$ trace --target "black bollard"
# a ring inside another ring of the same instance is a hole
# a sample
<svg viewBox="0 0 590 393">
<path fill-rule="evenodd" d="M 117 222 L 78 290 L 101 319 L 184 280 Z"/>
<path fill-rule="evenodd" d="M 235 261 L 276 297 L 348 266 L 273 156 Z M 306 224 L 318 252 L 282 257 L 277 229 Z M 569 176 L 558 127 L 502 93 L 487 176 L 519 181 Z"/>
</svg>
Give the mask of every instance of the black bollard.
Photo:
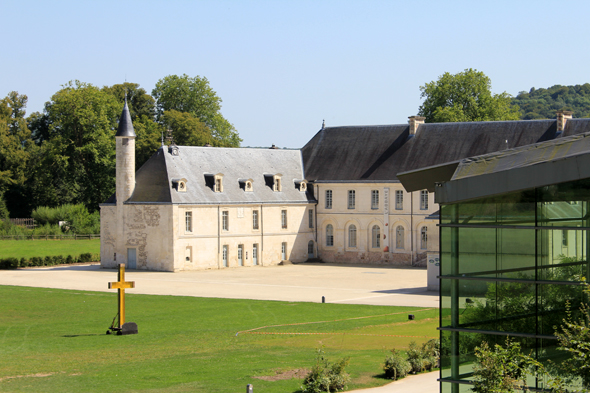
<svg viewBox="0 0 590 393">
<path fill-rule="evenodd" d="M 325 296 L 322 296 L 322 303 L 325 303 Z"/>
<path fill-rule="evenodd" d="M 408 317 L 409 320 L 414 320 L 415 318 L 416 317 L 412 314 L 409 314 Z"/>
<path fill-rule="evenodd" d="M 253 386 L 252 384 L 248 384 L 247 387 L 247 392 L 245 393 L 253 393 Z"/>
</svg>

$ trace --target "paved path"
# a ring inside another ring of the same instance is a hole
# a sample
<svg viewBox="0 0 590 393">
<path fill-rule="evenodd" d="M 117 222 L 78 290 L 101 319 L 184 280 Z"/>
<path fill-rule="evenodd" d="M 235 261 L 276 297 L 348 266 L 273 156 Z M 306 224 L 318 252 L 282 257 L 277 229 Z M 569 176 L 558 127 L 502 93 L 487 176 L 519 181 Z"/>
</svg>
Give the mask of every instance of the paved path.
<svg viewBox="0 0 590 393">
<path fill-rule="evenodd" d="M 404 306 L 438 308 L 438 293 L 426 291 L 427 273 L 425 269 L 413 268 L 397 268 L 377 266 L 350 266 L 323 264 L 319 263 L 264 267 L 231 268 L 215 270 L 169 273 L 130 270 L 126 272 L 126 281 L 135 281 L 133 293 L 165 295 L 291 301 L 321 302 L 323 295 L 328 303 Z M 32 268 L 13 270 L 0 270 L 0 285 L 11 285 L 109 292 L 107 282 L 116 281 L 117 271 L 113 269 L 103 269 L 96 265 L 83 265 Z M 438 393 L 437 372 L 407 377 L 382 387 L 354 391 L 372 393 Z"/>
<path fill-rule="evenodd" d="M 148 294 L 289 301 L 321 302 L 323 296 L 330 303 L 364 304 L 421 307 L 438 307 L 438 293 L 426 291 L 426 270 L 415 268 L 399 268 L 368 266 L 350 266 L 319 264 L 298 264 L 282 266 L 233 268 L 215 270 L 170 273 L 127 270 L 126 280 L 136 281 L 133 293 Z M 9 285 L 43 287 L 95 291 L 109 291 L 106 284 L 110 281 L 116 281 L 116 269 L 101 269 L 99 265 L 76 265 L 74 266 L 44 267 L 0 271 L 0 285 Z"/>
<path fill-rule="evenodd" d="M 408 376 L 400 380 L 381 387 L 358 390 L 347 392 L 350 393 L 435 393 L 439 392 L 439 384 L 436 379 L 439 378 L 439 371 L 435 371 L 433 372 Z"/>
</svg>

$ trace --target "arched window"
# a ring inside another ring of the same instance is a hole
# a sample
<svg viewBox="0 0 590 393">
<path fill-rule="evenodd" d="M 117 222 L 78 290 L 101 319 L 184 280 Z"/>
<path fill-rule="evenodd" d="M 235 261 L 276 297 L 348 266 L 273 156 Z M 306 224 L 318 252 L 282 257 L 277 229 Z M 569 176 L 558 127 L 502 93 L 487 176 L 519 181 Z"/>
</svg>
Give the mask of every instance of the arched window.
<svg viewBox="0 0 590 393">
<path fill-rule="evenodd" d="M 399 249 L 404 249 L 404 230 L 403 226 L 399 225 L 401 226 L 397 226 L 396 231 L 396 248 Z"/>
<path fill-rule="evenodd" d="M 372 228 L 372 248 L 380 248 L 380 230 L 379 226 L 375 225 Z"/>
<path fill-rule="evenodd" d="M 427 249 L 427 241 L 428 243 L 427 234 L 427 227 L 425 226 L 421 228 L 421 249 Z"/>
<path fill-rule="evenodd" d="M 326 228 L 326 246 L 330 247 L 334 245 L 334 241 L 333 226 L 330 224 L 328 224 Z"/>
<path fill-rule="evenodd" d="M 355 225 L 350 225 L 348 229 L 348 246 L 352 248 L 356 248 L 357 246 L 357 230 Z"/>
</svg>

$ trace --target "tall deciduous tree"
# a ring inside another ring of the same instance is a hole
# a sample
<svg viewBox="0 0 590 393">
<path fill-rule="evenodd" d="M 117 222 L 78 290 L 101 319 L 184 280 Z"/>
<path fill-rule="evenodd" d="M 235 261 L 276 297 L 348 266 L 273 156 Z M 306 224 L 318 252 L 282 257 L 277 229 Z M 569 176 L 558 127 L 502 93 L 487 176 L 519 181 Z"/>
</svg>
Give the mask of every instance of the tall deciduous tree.
<svg viewBox="0 0 590 393">
<path fill-rule="evenodd" d="M 456 74 L 444 73 L 437 81 L 433 81 L 420 87 L 421 95 L 425 102 L 420 106 L 418 114 L 425 117 L 427 122 L 456 122 L 479 121 L 508 120 L 518 120 L 520 116 L 518 107 L 511 104 L 511 96 L 507 93 L 491 94 L 491 80 L 482 72 L 472 69 L 468 69 Z"/>
<path fill-rule="evenodd" d="M 104 91 L 115 96 L 122 105 L 124 102 L 126 96 L 132 121 L 134 121 L 144 115 L 151 119 L 155 120 L 155 101 L 153 97 L 147 94 L 146 90 L 140 87 L 139 84 L 126 82 L 122 84 L 116 84 L 110 87 L 106 86 L 101 89 Z"/>
<path fill-rule="evenodd" d="M 238 147 L 241 141 L 235 127 L 220 114 L 222 100 L 210 86 L 207 78 L 199 76 L 192 78 L 185 74 L 181 76 L 169 75 L 158 81 L 151 94 L 156 100 L 157 119 L 161 122 L 165 121 L 165 112 L 173 110 L 190 114 L 209 127 L 211 135 L 217 141 L 216 145 L 232 147 Z"/>
<path fill-rule="evenodd" d="M 60 203 L 82 203 L 91 211 L 98 210 L 98 204 L 107 199 L 114 190 L 115 166 L 115 133 L 122 106 L 114 96 L 90 84 L 74 81 L 64 85 L 62 89 L 52 96 L 51 101 L 46 104 L 45 111 L 48 118 L 48 138 L 45 154 L 52 160 L 46 161 L 44 167 L 39 169 L 49 171 L 52 180 L 45 179 L 47 184 L 55 184 L 55 188 L 65 193 L 57 198 Z M 47 206 L 54 206 L 54 203 L 41 203 Z"/>
<path fill-rule="evenodd" d="M 0 203 L 3 207 L 5 202 L 8 206 L 8 209 L 16 213 L 17 209 L 14 202 L 20 204 L 23 200 L 22 195 L 18 195 L 24 183 L 28 176 L 27 166 L 29 159 L 29 150 L 32 146 L 31 132 L 28 128 L 25 117 L 25 110 L 28 96 L 19 94 L 13 91 L 8 94 L 8 96 L 0 101 L 0 199 L 5 200 Z"/>
</svg>

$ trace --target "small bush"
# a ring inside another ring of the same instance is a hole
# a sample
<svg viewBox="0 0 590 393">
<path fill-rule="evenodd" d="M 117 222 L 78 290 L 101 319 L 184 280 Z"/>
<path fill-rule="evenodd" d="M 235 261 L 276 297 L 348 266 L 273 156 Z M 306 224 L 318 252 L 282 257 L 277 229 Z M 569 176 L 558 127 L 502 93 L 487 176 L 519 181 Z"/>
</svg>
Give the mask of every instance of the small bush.
<svg viewBox="0 0 590 393">
<path fill-rule="evenodd" d="M 438 367 L 438 363 L 440 356 L 440 340 L 436 339 L 432 339 L 424 343 L 423 342 L 421 353 L 423 361 L 424 369 L 428 371 L 432 370 L 434 368 Z"/>
<path fill-rule="evenodd" d="M 311 371 L 306 377 L 301 388 L 303 393 L 337 392 L 346 388 L 346 384 L 350 381 L 350 376 L 344 371 L 349 362 L 349 358 L 344 358 L 337 362 L 331 364 L 326 357 L 325 357 L 322 349 L 318 347 L 317 351 L 316 362 Z"/>
<path fill-rule="evenodd" d="M 412 367 L 408 361 L 403 355 L 403 354 L 393 349 L 391 354 L 385 359 L 385 363 L 383 367 L 385 374 L 386 378 L 394 380 L 400 379 L 405 377 L 412 369 Z"/>
<path fill-rule="evenodd" d="M 74 263 L 74 258 L 70 255 L 68 255 L 65 260 L 66 265 L 67 264 L 71 264 Z"/>
<path fill-rule="evenodd" d="M 24 267 L 29 266 L 29 260 L 25 259 L 27 258 L 22 257 L 19 264 L 21 266 L 19 267 Z"/>
<path fill-rule="evenodd" d="M 91 262 L 93 257 L 91 253 L 84 253 L 80 255 L 79 260 L 81 262 Z"/>
<path fill-rule="evenodd" d="M 407 352 L 407 359 L 412 368 L 411 371 L 413 373 L 418 373 L 424 371 L 425 367 L 425 362 L 420 349 L 417 345 L 413 340 L 409 345 Z"/>
</svg>

